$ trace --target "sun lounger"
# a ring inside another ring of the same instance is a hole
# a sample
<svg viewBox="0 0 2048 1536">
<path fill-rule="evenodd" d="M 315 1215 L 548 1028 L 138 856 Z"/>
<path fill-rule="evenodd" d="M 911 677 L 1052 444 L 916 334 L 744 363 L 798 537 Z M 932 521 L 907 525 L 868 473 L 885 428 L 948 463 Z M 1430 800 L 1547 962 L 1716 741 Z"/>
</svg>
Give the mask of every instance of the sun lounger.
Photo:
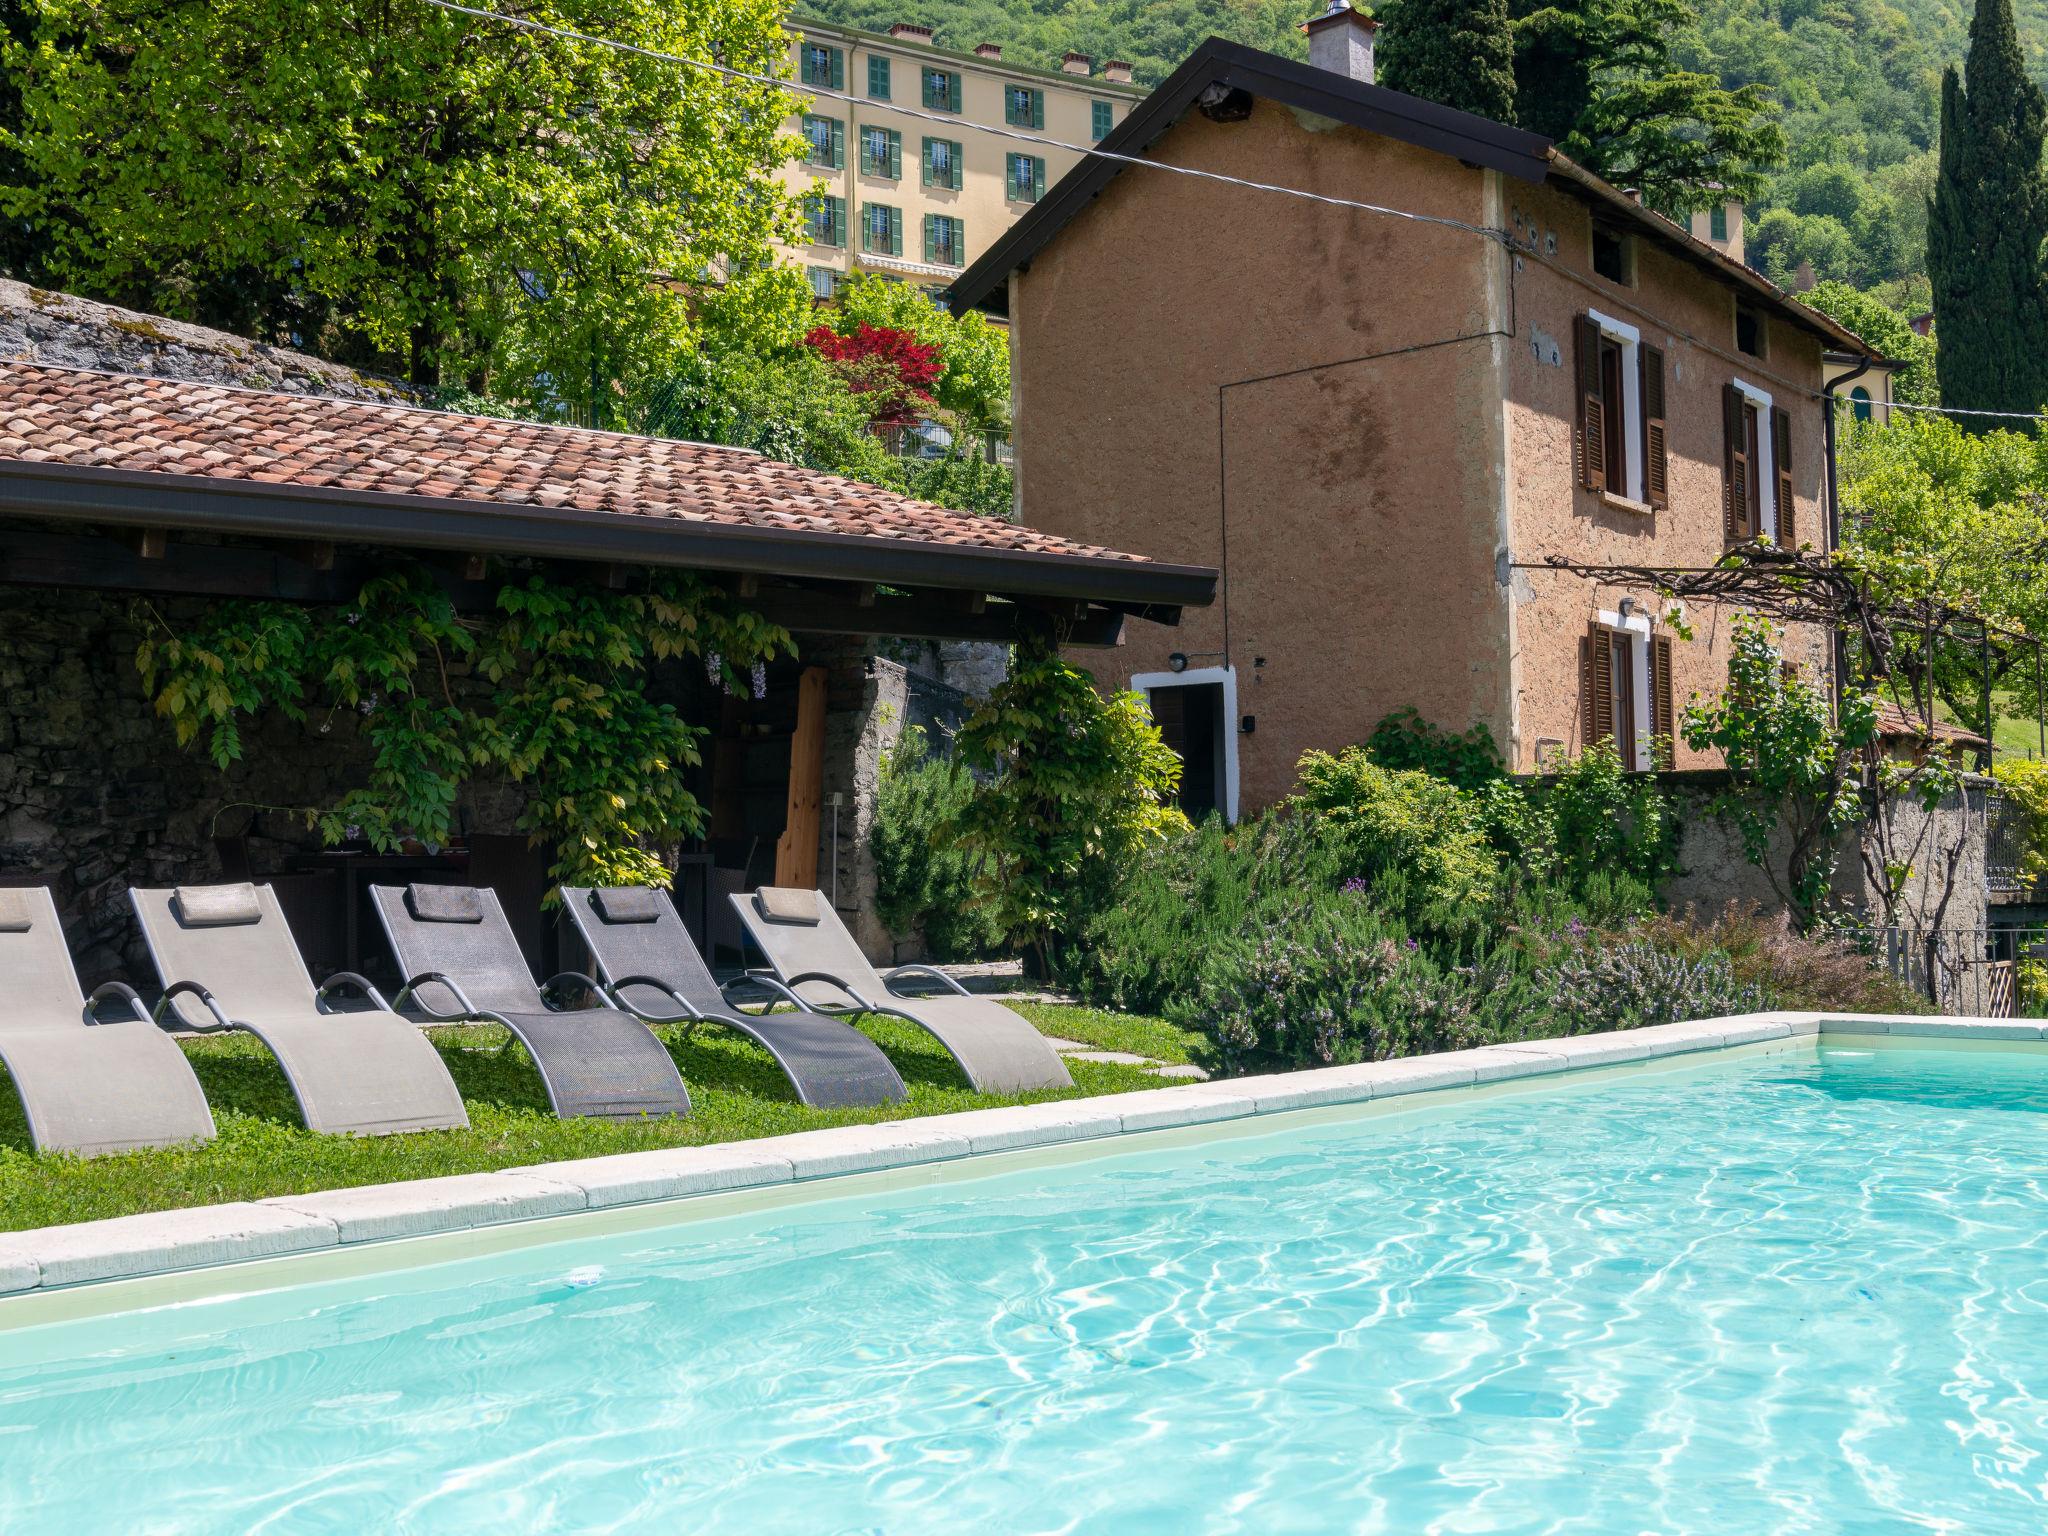
<svg viewBox="0 0 2048 1536">
<path fill-rule="evenodd" d="M 204 1094 L 183 1052 L 151 1019 L 142 999 L 124 984 L 110 983 L 96 990 L 90 1002 L 83 997 L 54 903 L 47 889 L 0 890 L 0 1054 L 21 1101 L 35 1149 L 93 1154 L 213 1139 L 216 1131 Z M 95 1012 L 102 1007 L 121 1016 L 101 1023 Z"/>
<path fill-rule="evenodd" d="M 827 1013 L 871 1012 L 898 1016 L 927 1030 L 950 1052 L 973 1087 L 983 1092 L 1010 1093 L 1073 1086 L 1065 1065 L 1044 1038 L 1022 1017 L 992 999 L 973 996 L 942 972 L 925 965 L 906 965 L 883 976 L 876 972 L 828 902 L 815 890 L 768 887 L 731 898 L 743 922 L 784 986 L 809 1006 Z M 945 989 L 937 994 L 910 995 L 897 990 L 899 982 L 916 976 Z"/>
<path fill-rule="evenodd" d="M 711 1024 L 742 1032 L 767 1050 L 786 1074 L 803 1104 L 822 1108 L 857 1107 L 902 1101 L 907 1091 L 895 1067 L 874 1042 L 840 1018 L 816 1011 L 775 982 L 762 983 L 796 1006 L 794 1012 L 751 1014 L 740 1009 L 721 991 L 664 891 L 645 887 L 598 889 L 565 887 L 560 891 L 568 915 L 592 956 L 594 970 L 616 1005 L 651 1023 Z"/>
<path fill-rule="evenodd" d="M 601 1006 L 559 1010 L 547 1000 L 570 989 L 601 998 L 603 990 L 590 978 L 569 972 L 537 987 L 494 891 L 467 887 L 415 885 L 406 888 L 371 886 L 373 904 L 403 970 L 409 978 L 396 1003 L 401 1009 L 411 1003 L 428 1018 L 498 1023 L 531 1053 L 557 1116 L 624 1119 L 689 1114 L 689 1097 L 669 1051 L 641 1020 L 619 1009 Z"/>
<path fill-rule="evenodd" d="M 282 1066 L 308 1128 L 318 1132 L 369 1135 L 467 1127 L 467 1111 L 444 1062 L 417 1026 L 394 1013 L 370 983 L 353 973 L 338 973 L 316 991 L 270 886 L 246 884 L 129 891 L 149 950 L 165 988 L 155 1014 L 163 1025 L 203 1031 L 243 1029 L 260 1039 Z M 338 1010 L 330 998 L 348 989 L 372 1005 L 365 1009 Z"/>
</svg>

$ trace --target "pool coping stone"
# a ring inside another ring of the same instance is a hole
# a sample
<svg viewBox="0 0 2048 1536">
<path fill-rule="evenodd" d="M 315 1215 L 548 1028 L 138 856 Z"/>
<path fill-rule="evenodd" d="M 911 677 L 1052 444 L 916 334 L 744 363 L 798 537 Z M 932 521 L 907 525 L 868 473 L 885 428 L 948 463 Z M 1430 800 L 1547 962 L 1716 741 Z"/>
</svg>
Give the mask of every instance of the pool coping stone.
<svg viewBox="0 0 2048 1536">
<path fill-rule="evenodd" d="M 1304 1110 L 1566 1075 L 1776 1040 L 1828 1035 L 2025 1042 L 2048 1040 L 2048 1021 L 1773 1012 L 1508 1044 L 1382 1062 L 1171 1086 L 1086 1098 L 799 1132 L 751 1141 L 664 1149 L 135 1215 L 0 1235 L 0 1298 L 237 1263 L 323 1249 L 440 1234 L 599 1210 L 955 1161 L 972 1157 Z"/>
</svg>

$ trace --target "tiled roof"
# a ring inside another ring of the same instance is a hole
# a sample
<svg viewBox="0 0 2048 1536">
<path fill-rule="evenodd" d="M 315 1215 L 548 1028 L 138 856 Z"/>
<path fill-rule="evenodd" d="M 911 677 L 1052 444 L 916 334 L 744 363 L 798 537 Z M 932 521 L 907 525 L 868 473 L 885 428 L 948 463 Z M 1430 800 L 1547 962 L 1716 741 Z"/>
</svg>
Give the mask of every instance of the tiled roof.
<svg viewBox="0 0 2048 1536">
<path fill-rule="evenodd" d="M 1879 736 L 1889 739 L 1929 740 L 1975 746 L 1986 745 L 1984 737 L 1968 729 L 1938 720 L 1934 721 L 1930 729 L 1919 716 L 1908 713 L 1890 701 L 1881 701 L 1878 706 L 1877 719 Z"/>
<path fill-rule="evenodd" d="M 771 460 L 746 450 L 441 412 L 402 406 L 17 363 L 0 363 L 0 462 L 19 461 L 680 520 L 684 522 L 1140 562 L 1138 557 L 927 504 L 868 484 Z"/>
</svg>

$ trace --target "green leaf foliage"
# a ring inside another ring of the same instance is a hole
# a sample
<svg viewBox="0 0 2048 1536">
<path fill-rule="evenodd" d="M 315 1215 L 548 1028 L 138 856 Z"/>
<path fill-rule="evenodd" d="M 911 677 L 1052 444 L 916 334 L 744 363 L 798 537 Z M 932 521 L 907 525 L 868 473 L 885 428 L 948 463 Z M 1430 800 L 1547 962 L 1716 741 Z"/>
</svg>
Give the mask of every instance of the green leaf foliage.
<svg viewBox="0 0 2048 1536">
<path fill-rule="evenodd" d="M 932 756 L 924 730 L 908 726 L 883 761 L 869 841 L 876 874 L 876 911 L 899 939 L 922 933 L 926 955 L 937 961 L 980 960 L 1000 951 L 1004 938 L 987 910 L 975 902 L 976 863 L 955 843 L 954 831 L 973 794 L 973 779 L 949 758 Z"/>
<path fill-rule="evenodd" d="M 6 69 L 21 94 L 18 130 L 0 126 L 0 151 L 20 156 L 25 174 L 0 189 L 0 210 L 49 241 L 51 275 L 76 290 L 326 353 L 430 385 L 458 382 L 503 397 L 538 399 L 609 421 L 614 403 L 667 372 L 692 332 L 687 298 L 671 279 L 755 268 L 792 216 L 770 173 L 791 155 L 784 94 L 650 58 L 500 26 L 414 3 L 360 4 L 347 0 L 40 0 L 33 40 L 7 48 Z M 768 0 L 675 6 L 648 0 L 549 0 L 521 16 L 669 53 L 773 72 L 787 45 Z"/>
<path fill-rule="evenodd" d="M 1727 687 L 1713 699 L 1694 698 L 1684 712 L 1681 729 L 1693 750 L 1719 752 L 1732 778 L 1729 788 L 1717 796 L 1712 809 L 1737 827 L 1747 860 L 1767 874 L 1774 891 L 1803 929 L 1822 917 L 1833 879 L 1833 834 L 1857 821 L 1861 810 L 1853 779 L 1861 757 L 1876 737 L 1877 699 L 1868 693 L 1845 690 L 1838 713 L 1828 696 L 1811 682 L 1786 672 L 1778 632 L 1762 618 L 1742 614 L 1733 619 Z"/>
<path fill-rule="evenodd" d="M 1507 0 L 1396 0 L 1388 9 L 1390 22 L 1377 56 L 1379 82 L 1393 89 L 1511 125 L 1516 122 L 1515 45 L 1510 31 Z"/>
<path fill-rule="evenodd" d="M 794 650 L 788 635 L 694 576 L 670 572 L 628 592 L 562 584 L 529 573 L 508 579 L 489 615 L 458 615 L 448 596 L 420 569 L 373 578 L 352 603 L 324 609 L 241 601 L 216 604 L 205 623 L 175 632 L 153 611 L 136 661 L 145 685 L 181 746 L 202 748 L 222 770 L 241 758 L 244 727 L 271 710 L 297 720 L 321 710 L 326 730 L 344 711 L 355 715 L 369 752 L 365 780 L 302 812 L 330 844 L 359 835 L 384 852 L 411 838 L 432 845 L 450 840 L 458 794 L 475 778 L 500 778 L 525 792 L 518 828 L 554 850 L 553 879 L 578 885 L 666 884 L 665 847 L 702 829 L 702 807 L 683 785 L 705 731 L 650 695 L 650 663 L 700 656 L 730 691 L 744 689 L 755 665 Z"/>
<path fill-rule="evenodd" d="M 2009 0 L 1977 0 L 1967 64 L 1967 85 L 1952 65 L 1943 76 L 1940 163 L 1928 220 L 1928 271 L 1943 334 L 1938 370 L 1944 403 L 1964 409 L 2033 412 L 2048 404 L 2048 279 L 2043 270 L 2043 248 L 2048 239 L 2048 181 L 2042 166 L 2048 99 L 2028 75 Z M 1980 430 L 1995 424 L 1981 419 L 1971 424 Z"/>
<path fill-rule="evenodd" d="M 1142 696 L 1128 691 L 1103 697 L 1088 674 L 1062 661 L 1053 646 L 1041 641 L 1018 646 L 1009 673 L 955 735 L 956 759 L 976 776 L 973 793 L 956 820 L 955 841 L 977 863 L 976 898 L 1011 942 L 1032 952 L 1046 974 L 1057 965 L 1062 944 L 1077 932 L 1084 915 L 1108 898 L 1130 865 L 1148 845 L 1188 826 L 1175 801 L 1181 762 L 1161 738 Z"/>
</svg>

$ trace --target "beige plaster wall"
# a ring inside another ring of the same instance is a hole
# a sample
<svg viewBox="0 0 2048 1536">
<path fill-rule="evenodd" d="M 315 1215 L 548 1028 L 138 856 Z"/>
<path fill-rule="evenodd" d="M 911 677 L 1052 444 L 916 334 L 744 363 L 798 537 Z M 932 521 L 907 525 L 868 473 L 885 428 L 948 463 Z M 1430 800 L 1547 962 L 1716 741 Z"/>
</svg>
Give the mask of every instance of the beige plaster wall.
<svg viewBox="0 0 2048 1536">
<path fill-rule="evenodd" d="M 1818 547 L 1825 542 L 1825 447 L 1820 404 L 1821 346 L 1817 339 L 1771 317 L 1763 358 L 1737 353 L 1734 330 L 1735 294 L 1674 253 L 1636 240 L 1634 283 L 1620 286 L 1591 272 L 1591 211 L 1578 200 L 1544 188 L 1513 185 L 1506 192 L 1510 224 L 1537 246 L 1519 260 L 1515 283 L 1516 338 L 1510 368 L 1511 514 L 1516 562 L 1537 565 L 1552 553 L 1588 563 L 1689 567 L 1710 566 L 1724 553 L 1722 388 L 1734 377 L 1765 391 L 1791 414 L 1797 539 Z M 1668 507 L 1652 514 L 1579 488 L 1573 462 L 1573 321 L 1590 308 L 1635 326 L 1665 354 L 1670 492 Z M 1578 647 L 1594 614 L 1632 595 L 1642 610 L 1660 614 L 1665 606 L 1653 587 L 1599 584 L 1571 574 L 1523 570 L 1514 579 L 1518 708 L 1511 760 L 1518 769 L 1537 767 L 1539 746 L 1554 742 L 1575 753 L 1584 743 Z M 1674 692 L 1680 712 L 1691 694 L 1713 694 L 1725 684 L 1731 612 L 1694 604 L 1687 616 L 1695 638 L 1674 640 Z M 1803 630 L 1788 637 L 1787 652 L 1810 678 L 1825 679 L 1831 662 L 1824 633 Z M 1679 743 L 1678 768 L 1714 766 L 1715 756 L 1693 752 Z"/>
<path fill-rule="evenodd" d="M 1237 669 L 1239 714 L 1256 718 L 1256 732 L 1238 739 L 1242 805 L 1249 809 L 1286 793 L 1302 750 L 1356 742 L 1389 710 L 1412 701 L 1440 718 L 1503 724 L 1506 627 L 1494 579 L 1495 525 L 1480 509 L 1499 504 L 1502 419 L 1492 339 L 1505 256 L 1471 234 L 1163 175 L 1123 175 L 1012 283 L 1020 511 L 1035 526 L 1165 559 L 1223 567 L 1224 598 L 1174 629 L 1133 621 L 1123 648 L 1074 657 L 1118 686 L 1184 652 L 1194 668 L 1225 664 Z M 1480 222 L 1487 208 L 1484 177 L 1414 148 L 1259 102 L 1249 122 L 1218 125 L 1192 113 L 1157 151 L 1214 170 Z"/>
</svg>

